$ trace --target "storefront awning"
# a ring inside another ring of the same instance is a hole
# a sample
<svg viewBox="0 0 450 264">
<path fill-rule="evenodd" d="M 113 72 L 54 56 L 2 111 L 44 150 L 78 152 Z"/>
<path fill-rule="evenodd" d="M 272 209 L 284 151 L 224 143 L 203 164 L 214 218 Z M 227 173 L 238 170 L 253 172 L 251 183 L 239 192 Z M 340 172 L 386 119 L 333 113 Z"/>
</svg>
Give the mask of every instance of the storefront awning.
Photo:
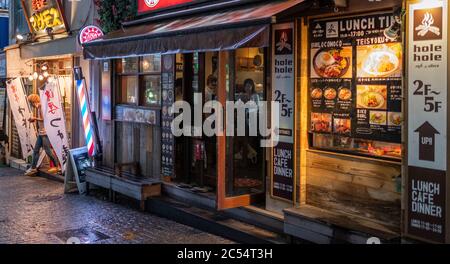
<svg viewBox="0 0 450 264">
<path fill-rule="evenodd" d="M 306 0 L 287 0 L 255 5 L 238 9 L 224 11 L 213 14 L 207 14 L 161 22 L 157 22 L 127 27 L 109 34 L 101 38 L 83 45 L 85 59 L 107 59 L 158 53 L 166 54 L 228 50 L 244 47 L 265 47 L 269 46 L 270 30 L 270 24 L 276 22 L 276 16 L 286 10 L 302 4 Z"/>
<path fill-rule="evenodd" d="M 43 57 L 59 56 L 63 55 L 72 54 L 77 54 L 81 53 L 81 48 L 77 40 L 76 36 L 72 36 L 63 38 L 59 39 L 56 39 L 52 41 L 42 42 L 38 42 L 26 45 L 21 46 L 21 59 L 31 59 Z"/>
</svg>

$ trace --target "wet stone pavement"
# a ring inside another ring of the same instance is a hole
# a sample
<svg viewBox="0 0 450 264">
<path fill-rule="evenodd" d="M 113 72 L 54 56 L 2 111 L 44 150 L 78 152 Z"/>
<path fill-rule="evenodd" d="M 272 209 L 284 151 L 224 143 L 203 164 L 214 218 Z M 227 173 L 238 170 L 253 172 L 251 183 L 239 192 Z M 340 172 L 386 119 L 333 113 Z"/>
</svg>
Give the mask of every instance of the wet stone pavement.
<svg viewBox="0 0 450 264">
<path fill-rule="evenodd" d="M 11 168 L 0 168 L 0 244 L 24 243 L 41 244 L 86 243 L 104 244 L 117 243 L 122 244 L 151 243 L 168 244 L 233 243 L 228 240 L 148 213 L 139 212 L 136 206 L 131 201 L 123 200 L 117 204 L 106 201 L 104 194 L 97 192 L 91 196 L 82 196 L 75 194 L 64 194 L 64 184 L 43 178 L 22 176 L 22 172 Z"/>
</svg>

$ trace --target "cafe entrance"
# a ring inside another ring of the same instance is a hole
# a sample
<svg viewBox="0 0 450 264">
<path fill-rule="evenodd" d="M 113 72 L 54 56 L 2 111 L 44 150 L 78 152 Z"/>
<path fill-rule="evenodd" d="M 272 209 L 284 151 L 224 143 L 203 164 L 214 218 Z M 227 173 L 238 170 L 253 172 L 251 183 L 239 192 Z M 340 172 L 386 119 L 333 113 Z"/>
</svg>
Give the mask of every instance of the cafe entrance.
<svg viewBox="0 0 450 264">
<path fill-rule="evenodd" d="M 180 188 L 188 188 L 195 192 L 209 193 L 216 196 L 218 209 L 224 209 L 241 206 L 252 205 L 264 207 L 266 160 L 265 149 L 260 146 L 261 137 L 259 131 L 254 129 L 259 126 L 260 114 L 258 107 L 265 98 L 265 48 L 244 48 L 231 51 L 185 54 L 176 56 L 176 67 L 175 96 L 177 101 L 183 100 L 191 105 L 193 109 L 200 103 L 204 104 L 212 100 L 218 100 L 223 107 L 224 118 L 223 135 L 208 136 L 204 133 L 200 136 L 193 131 L 191 136 L 176 137 L 175 147 L 176 151 L 175 180 Z M 244 118 L 239 118 L 237 108 L 232 113 L 225 108 L 227 101 L 246 104 L 256 107 L 246 107 Z M 203 124 L 212 113 L 202 113 Z M 194 121 L 195 109 L 190 112 Z M 234 117 L 230 124 L 230 114 Z"/>
<path fill-rule="evenodd" d="M 217 141 L 215 136 L 207 136 L 204 134 L 198 134 L 193 131 L 190 136 L 182 136 L 175 139 L 176 158 L 175 169 L 175 180 L 181 184 L 177 185 L 182 188 L 190 188 L 193 192 L 210 193 L 215 193 L 217 181 Z M 188 102 L 192 110 L 197 106 L 212 100 L 217 100 L 217 53 L 190 53 L 186 54 L 176 54 L 176 61 L 175 100 Z M 202 113 L 202 124 L 209 115 Z M 194 120 L 195 111 L 191 111 L 191 120 Z"/>
</svg>

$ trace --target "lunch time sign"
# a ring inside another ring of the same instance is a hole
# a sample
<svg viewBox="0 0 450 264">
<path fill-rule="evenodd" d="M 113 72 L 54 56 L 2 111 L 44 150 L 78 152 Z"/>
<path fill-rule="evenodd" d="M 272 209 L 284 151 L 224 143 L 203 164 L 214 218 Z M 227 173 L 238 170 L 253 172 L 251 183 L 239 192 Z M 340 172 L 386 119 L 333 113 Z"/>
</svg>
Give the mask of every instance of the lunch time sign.
<svg viewBox="0 0 450 264">
<path fill-rule="evenodd" d="M 408 53 L 408 141 L 408 164 L 407 193 L 408 197 L 407 220 L 407 234 L 416 238 L 445 244 L 447 231 L 446 227 L 447 145 L 447 90 L 448 84 L 447 75 L 448 71 L 447 56 L 447 32 L 448 10 L 447 1 L 434 1 L 409 4 Z"/>
</svg>

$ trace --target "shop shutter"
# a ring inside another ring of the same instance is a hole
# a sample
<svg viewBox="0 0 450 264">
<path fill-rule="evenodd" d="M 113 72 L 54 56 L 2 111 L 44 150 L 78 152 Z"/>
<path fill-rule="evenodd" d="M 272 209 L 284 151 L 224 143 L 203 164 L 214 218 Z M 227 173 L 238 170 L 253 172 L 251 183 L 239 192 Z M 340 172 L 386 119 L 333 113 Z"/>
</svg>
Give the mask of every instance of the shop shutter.
<svg viewBox="0 0 450 264">
<path fill-rule="evenodd" d="M 11 154 L 10 152 L 11 157 L 12 157 L 20 159 L 22 158 L 22 152 L 17 129 L 15 122 L 11 122 L 12 126 L 11 141 Z"/>
</svg>

